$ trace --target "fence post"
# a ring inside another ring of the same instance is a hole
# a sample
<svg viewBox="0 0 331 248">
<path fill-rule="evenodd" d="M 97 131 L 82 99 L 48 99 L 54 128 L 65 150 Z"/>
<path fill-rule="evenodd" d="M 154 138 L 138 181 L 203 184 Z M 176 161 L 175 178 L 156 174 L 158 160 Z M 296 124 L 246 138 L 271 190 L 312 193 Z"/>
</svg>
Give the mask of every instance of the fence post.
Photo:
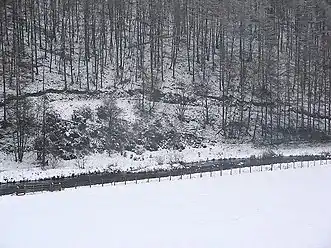
<svg viewBox="0 0 331 248">
<path fill-rule="evenodd" d="M 60 181 L 59 184 L 60 191 L 62 191 L 62 186 Z"/>
<path fill-rule="evenodd" d="M 77 189 L 77 180 L 75 183 L 75 189 Z"/>
<path fill-rule="evenodd" d="M 301 159 L 301 168 L 303 168 L 303 161 Z"/>
<path fill-rule="evenodd" d="M 200 178 L 202 178 L 202 172 L 200 172 Z"/>
<path fill-rule="evenodd" d="M 252 165 L 250 165 L 250 174 L 252 171 Z"/>
<path fill-rule="evenodd" d="M 101 181 L 102 179 L 102 188 L 104 186 L 104 182 L 102 177 Z"/>
<path fill-rule="evenodd" d="M 232 175 L 232 166 L 230 170 L 230 175 Z"/>
<path fill-rule="evenodd" d="M 137 184 L 137 176 L 135 179 L 135 183 Z"/>
<path fill-rule="evenodd" d="M 223 169 L 221 167 L 220 169 L 220 176 L 222 176 L 222 173 Z"/>
<path fill-rule="evenodd" d="M 160 174 L 158 179 L 159 179 L 158 181 L 160 182 L 160 181 Z"/>
<path fill-rule="evenodd" d="M 180 179 L 182 179 L 182 173 L 180 176 Z"/>
<path fill-rule="evenodd" d="M 192 174 L 190 170 L 190 175 L 189 173 L 190 179 L 192 178 Z"/>
<path fill-rule="evenodd" d="M 210 171 L 210 177 L 212 177 L 212 171 Z"/>
<path fill-rule="evenodd" d="M 147 183 L 149 183 L 149 178 L 147 178 Z"/>
<path fill-rule="evenodd" d="M 170 182 L 171 180 L 171 173 L 170 175 Z"/>
</svg>

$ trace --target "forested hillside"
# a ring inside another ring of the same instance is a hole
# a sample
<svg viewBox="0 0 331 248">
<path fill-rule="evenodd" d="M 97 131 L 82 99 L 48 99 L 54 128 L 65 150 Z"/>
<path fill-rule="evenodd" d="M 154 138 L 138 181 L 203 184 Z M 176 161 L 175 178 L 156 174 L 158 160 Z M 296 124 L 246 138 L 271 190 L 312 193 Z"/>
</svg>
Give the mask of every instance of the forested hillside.
<svg viewBox="0 0 331 248">
<path fill-rule="evenodd" d="M 186 146 L 202 146 L 209 143 L 224 140 L 270 144 L 297 141 L 329 140 L 331 129 L 331 2 L 326 0 L 76 0 L 0 0 L 0 42 L 1 122 L 0 145 L 3 152 L 14 154 L 17 161 L 23 161 L 25 152 L 34 152 L 44 165 L 48 155 L 70 159 L 98 152 L 156 150 L 160 148 L 173 149 L 182 149 Z"/>
</svg>

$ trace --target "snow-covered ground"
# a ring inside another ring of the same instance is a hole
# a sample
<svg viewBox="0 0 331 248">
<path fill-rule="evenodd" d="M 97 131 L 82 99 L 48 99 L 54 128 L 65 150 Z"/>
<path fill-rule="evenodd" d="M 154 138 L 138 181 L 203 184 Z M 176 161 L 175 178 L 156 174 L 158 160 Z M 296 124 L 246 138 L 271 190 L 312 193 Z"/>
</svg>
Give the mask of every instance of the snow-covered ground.
<svg viewBox="0 0 331 248">
<path fill-rule="evenodd" d="M 69 176 L 73 174 L 77 174 L 115 169 L 126 170 L 151 170 L 159 168 L 170 168 L 181 162 L 194 162 L 225 158 L 245 158 L 254 155 L 258 157 L 271 148 L 263 147 L 254 147 L 250 144 L 220 144 L 203 148 L 198 148 L 188 147 L 182 151 L 177 151 L 161 150 L 153 152 L 147 151 L 139 155 L 132 152 L 128 152 L 121 154 L 117 153 L 110 156 L 106 153 L 100 154 L 95 154 L 88 156 L 84 159 L 65 161 L 50 161 L 50 167 L 42 170 L 39 165 L 35 163 L 35 154 L 28 154 L 24 163 L 15 163 L 13 157 L 0 153 L 0 182 L 24 180 L 31 180 L 45 178 L 49 178 L 55 176 Z M 276 154 L 281 154 L 285 156 L 292 155 L 319 155 L 325 153 L 331 153 L 331 144 L 320 144 L 315 146 L 310 144 L 305 144 L 299 145 L 284 145 L 270 149 Z"/>
<path fill-rule="evenodd" d="M 331 168 L 317 166 L 303 169 L 256 173 L 222 177 L 216 176 L 181 180 L 163 181 L 159 183 L 146 183 L 123 185 L 74 189 L 66 190 L 62 192 L 44 193 L 20 197 L 6 196 L 0 198 L 0 248 L 70 248 L 74 247 L 85 248 L 95 247 L 130 248 L 178 248 L 222 248 L 331 248 Z"/>
</svg>

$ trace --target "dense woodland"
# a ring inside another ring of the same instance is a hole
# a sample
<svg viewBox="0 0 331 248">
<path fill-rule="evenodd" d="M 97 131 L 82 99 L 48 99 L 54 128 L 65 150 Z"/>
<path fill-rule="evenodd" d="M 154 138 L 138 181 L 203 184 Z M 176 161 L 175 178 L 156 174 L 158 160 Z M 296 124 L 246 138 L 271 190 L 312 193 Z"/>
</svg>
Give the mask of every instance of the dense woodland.
<svg viewBox="0 0 331 248">
<path fill-rule="evenodd" d="M 294 140 L 329 140 L 331 131 L 331 2 L 326 0 L 81 0 L 0 0 L 0 33 L 1 131 L 0 135 L 2 150 L 15 154 L 17 160 L 22 162 L 25 151 L 36 151 L 39 160 L 45 162 L 45 157 L 50 154 L 68 159 L 94 151 L 133 150 L 138 146 L 153 150 L 163 147 L 179 149 L 188 144 L 201 144 L 201 138 L 196 135 L 197 131 L 208 129 L 225 139 L 245 140 L 260 143 L 279 143 Z M 103 105 L 94 110 L 87 108 L 76 110 L 70 120 L 63 120 L 49 105 L 53 94 L 84 96 L 104 99 Z M 140 117 L 138 123 L 129 123 L 119 118 L 120 109 L 115 101 L 122 96 L 136 100 L 137 113 Z M 176 121 L 169 115 L 160 115 L 158 107 L 160 103 L 167 104 L 173 111 Z M 195 132 L 188 134 L 187 130 L 191 121 L 199 121 Z M 191 116 L 192 109 L 198 109 L 198 115 Z"/>
</svg>

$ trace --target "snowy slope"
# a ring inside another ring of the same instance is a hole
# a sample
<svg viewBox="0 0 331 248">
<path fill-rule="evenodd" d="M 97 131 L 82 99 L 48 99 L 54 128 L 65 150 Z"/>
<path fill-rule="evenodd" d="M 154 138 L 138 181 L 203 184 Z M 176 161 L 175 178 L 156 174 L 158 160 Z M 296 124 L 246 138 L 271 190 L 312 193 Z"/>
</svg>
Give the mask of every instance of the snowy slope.
<svg viewBox="0 0 331 248">
<path fill-rule="evenodd" d="M 199 248 L 203 247 L 210 248 L 326 248 L 331 247 L 331 167 L 314 167 L 305 169 L 247 174 L 233 176 L 167 181 L 159 183 L 123 185 L 103 187 L 83 188 L 54 193 L 46 193 L 21 197 L 8 196 L 0 198 L 0 248 L 74 248 L 106 247 L 119 248 Z"/>
</svg>

